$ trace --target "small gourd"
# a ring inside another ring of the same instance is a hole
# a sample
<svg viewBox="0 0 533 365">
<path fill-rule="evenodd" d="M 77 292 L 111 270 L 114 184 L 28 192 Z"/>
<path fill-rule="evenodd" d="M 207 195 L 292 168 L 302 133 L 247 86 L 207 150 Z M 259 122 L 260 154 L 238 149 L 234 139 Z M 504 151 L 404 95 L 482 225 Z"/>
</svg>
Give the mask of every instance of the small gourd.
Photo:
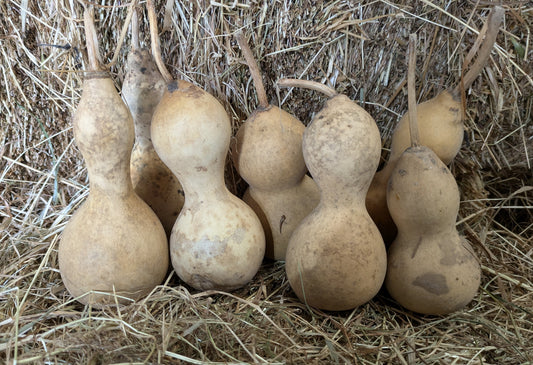
<svg viewBox="0 0 533 365">
<path fill-rule="evenodd" d="M 161 159 L 179 179 L 185 192 L 185 203 L 173 227 L 170 239 L 171 260 L 175 271 L 184 282 L 199 290 L 215 289 L 222 290 L 232 290 L 243 286 L 251 280 L 261 265 L 265 250 L 265 238 L 261 223 L 252 209 L 241 200 L 229 192 L 224 181 L 224 169 L 232 132 L 229 118 L 224 108 L 217 99 L 197 86 L 183 80 L 173 81 L 157 56 L 156 62 L 167 82 L 167 87 L 153 115 L 151 130 L 153 144 Z M 155 28 L 155 13 L 152 2 L 148 0 L 148 11 L 151 27 Z M 152 45 L 158 48 L 157 29 L 152 29 Z M 155 49 L 153 55 L 161 55 L 159 49 Z"/>
<path fill-rule="evenodd" d="M 244 201 L 252 207 L 262 222 L 266 238 L 266 257 L 277 260 L 284 260 L 289 239 L 293 231 L 300 223 L 316 206 L 319 200 L 318 188 L 312 179 L 306 175 L 307 170 L 302 151 L 302 137 L 306 127 L 298 119 L 280 108 L 268 103 L 258 66 L 243 35 L 239 33 L 236 38 L 249 66 L 257 91 L 259 106 L 239 128 L 233 145 L 232 154 L 234 165 L 239 173 L 249 185 L 243 197 Z"/>
<path fill-rule="evenodd" d="M 184 195 L 182 187 L 178 180 L 158 156 L 151 141 L 150 128 L 153 113 L 160 100 L 166 86 L 165 82 L 147 49 L 139 48 L 137 42 L 132 42 L 132 51 L 128 54 L 126 70 L 127 69 L 122 88 L 122 96 L 132 113 L 135 129 L 135 142 L 131 157 L 131 177 L 135 191 L 156 213 L 163 225 L 168 237 L 184 202 Z M 132 33 L 138 33 L 136 13 L 132 19 Z M 131 38 L 137 40 L 138 35 Z"/>
<path fill-rule="evenodd" d="M 73 118 L 74 138 L 86 162 L 90 183 L 89 197 L 70 219 L 62 233 L 58 251 L 59 268 L 62 279 L 68 291 L 82 303 L 97 306 L 116 303 L 114 293 L 119 303 L 145 296 L 164 279 L 169 265 L 168 242 L 160 221 L 146 203 L 135 194 L 130 177 L 130 155 L 134 140 L 134 129 L 131 114 L 119 95 L 109 74 L 99 70 L 96 47 L 93 41 L 97 36 L 94 30 L 92 10 L 85 10 L 86 31 L 91 70 L 87 72 L 83 85 L 83 93 Z"/>
<path fill-rule="evenodd" d="M 398 235 L 389 248 L 388 255 L 388 269 L 385 283 L 390 295 L 406 308 L 419 313 L 436 315 L 445 314 L 458 310 L 468 304 L 476 294 L 480 283 L 480 267 L 477 259 L 468 242 L 458 234 L 455 224 L 459 208 L 460 196 L 456 182 L 450 171 L 430 148 L 418 144 L 416 101 L 414 89 L 414 66 L 409 78 L 413 83 L 409 91 L 409 108 L 412 113 L 410 118 L 412 146 L 406 149 L 396 163 L 388 185 L 387 202 L 392 217 L 398 228 Z M 411 63 L 414 64 L 415 38 L 412 34 L 410 45 Z"/>
<path fill-rule="evenodd" d="M 479 44 L 482 40 L 484 45 L 479 49 L 478 56 L 472 66 L 462 79 L 461 83 L 452 89 L 445 90 L 433 98 L 419 105 L 417 109 L 417 117 L 419 124 L 420 143 L 434 151 L 444 164 L 449 165 L 460 150 L 464 134 L 463 116 L 465 112 L 463 105 L 462 90 L 468 89 L 486 64 L 498 33 L 499 26 L 504 16 L 503 7 L 495 6 L 491 11 L 485 24 L 478 38 L 467 59 L 472 58 L 478 49 Z M 386 195 L 388 181 L 400 156 L 410 144 L 409 133 L 409 113 L 406 113 L 401 119 L 392 135 L 390 155 L 385 166 L 375 174 L 367 194 L 366 203 L 368 211 L 380 230 L 387 245 L 391 243 L 396 235 L 396 228 L 387 207 Z M 469 63 L 465 61 L 464 67 Z"/>
<path fill-rule="evenodd" d="M 320 190 L 321 198 L 319 205 L 304 219 L 291 236 L 286 255 L 286 273 L 292 289 L 301 300 L 310 306 L 326 310 L 348 310 L 363 304 L 375 296 L 382 285 L 386 270 L 386 251 L 381 235 L 365 208 L 365 198 L 368 187 L 379 163 L 380 151 L 380 134 L 374 119 L 362 108 L 348 98 L 321 84 L 308 81 L 278 80 L 278 85 L 287 87 L 300 86 L 311 88 L 325 92 L 330 98 L 307 127 L 303 136 L 303 155 L 308 168 Z"/>
</svg>

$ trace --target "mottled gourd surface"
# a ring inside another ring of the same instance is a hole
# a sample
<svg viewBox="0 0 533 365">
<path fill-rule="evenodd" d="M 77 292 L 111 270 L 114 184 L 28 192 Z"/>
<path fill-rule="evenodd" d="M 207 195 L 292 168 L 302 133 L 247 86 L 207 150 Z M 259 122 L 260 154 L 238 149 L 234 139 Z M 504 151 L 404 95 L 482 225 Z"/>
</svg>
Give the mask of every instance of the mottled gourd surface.
<svg viewBox="0 0 533 365">
<path fill-rule="evenodd" d="M 301 224 L 293 233 L 287 249 L 286 270 L 290 284 L 297 296 L 308 305 L 326 310 L 346 310 L 354 308 L 370 300 L 379 290 L 384 280 L 386 268 L 386 252 L 380 233 L 365 209 L 365 198 L 368 187 L 378 165 L 381 145 L 379 131 L 375 122 L 369 114 L 343 94 L 332 97 L 314 118 L 304 133 L 303 146 L 304 158 L 311 174 L 319 186 L 321 197 L 319 205 Z"/>
<path fill-rule="evenodd" d="M 455 227 L 460 200 L 460 195 L 454 178 L 450 171 L 431 149 L 422 146 L 407 149 L 396 164 L 388 186 L 387 199 L 389 209 L 398 229 L 398 234 L 389 249 L 386 286 L 392 297 L 407 309 L 426 314 L 446 314 L 457 310 L 468 304 L 476 294 L 480 281 L 480 268 L 476 257 L 468 242 L 459 235 Z"/>
<path fill-rule="evenodd" d="M 250 207 L 229 192 L 224 183 L 224 167 L 231 136 L 231 125 L 225 109 L 213 96 L 194 85 L 182 80 L 169 83 L 153 117 L 151 130 L 154 147 L 163 161 L 179 179 L 185 191 L 185 203 L 172 230 L 170 241 L 171 258 L 174 269 L 183 281 L 200 290 L 212 289 L 229 290 L 239 288 L 251 280 L 256 273 L 264 257 L 265 247 L 264 233 L 259 219 Z"/>
<path fill-rule="evenodd" d="M 133 123 L 131 115 L 115 88 L 111 79 L 103 74 L 96 74 L 84 80 L 82 96 L 73 119 L 75 140 L 86 162 L 90 183 L 89 197 L 70 219 L 62 234 L 59 249 L 59 268 L 66 287 L 74 297 L 93 291 L 115 294 L 132 299 L 137 299 L 147 294 L 164 279 L 169 266 L 168 244 L 164 230 L 156 215 L 134 192 L 130 177 L 130 154 L 134 138 Z M 80 298 L 80 302 L 98 306 L 116 302 L 113 296 L 94 293 Z M 126 302 L 126 298 L 118 298 L 118 302 Z"/>
</svg>

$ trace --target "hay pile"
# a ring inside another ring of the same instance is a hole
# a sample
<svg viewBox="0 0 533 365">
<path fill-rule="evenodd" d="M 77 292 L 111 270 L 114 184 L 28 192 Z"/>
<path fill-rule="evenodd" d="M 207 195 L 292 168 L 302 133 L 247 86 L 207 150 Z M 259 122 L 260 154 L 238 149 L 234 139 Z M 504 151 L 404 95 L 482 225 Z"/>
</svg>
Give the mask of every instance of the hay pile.
<svg viewBox="0 0 533 365">
<path fill-rule="evenodd" d="M 75 303 L 64 289 L 57 267 L 58 238 L 68 219 L 88 194 L 87 170 L 72 137 L 71 116 L 80 96 L 84 48 L 82 5 L 91 1 L 59 0 L 8 0 L 0 2 L 0 357 L 3 363 L 193 363 L 252 363 L 529 364 L 533 363 L 533 160 L 533 54 L 531 36 L 533 9 L 527 1 L 508 1 L 506 19 L 487 67 L 468 92 L 465 144 L 451 167 L 463 195 L 457 228 L 471 241 L 481 260 L 483 277 L 478 297 L 464 310 L 442 317 L 421 316 L 401 309 L 384 291 L 367 304 L 350 312 L 328 313 L 308 308 L 296 299 L 285 278 L 283 263 L 266 262 L 252 283 L 235 293 L 196 292 L 182 285 L 174 273 L 145 299 L 127 306 L 98 310 Z M 192 81 L 219 98 L 233 119 L 235 130 L 256 104 L 251 79 L 232 34 L 241 26 L 249 36 L 264 73 L 269 99 L 307 123 L 325 99 L 313 92 L 276 90 L 273 82 L 284 75 L 331 83 L 337 90 L 360 102 L 377 120 L 383 137 L 385 158 L 394 125 L 407 108 L 405 52 L 408 33 L 417 32 L 419 39 L 418 91 L 422 102 L 458 81 L 462 62 L 489 10 L 490 1 L 289 1 L 176 1 L 166 18 L 162 41 L 163 56 L 173 76 Z M 96 8 L 101 51 L 108 62 L 112 57 L 129 4 L 121 1 L 101 1 Z M 127 43 L 111 70 L 118 87 L 122 84 Z M 246 186 L 228 164 L 227 185 L 239 195 Z M 165 14 L 164 2 L 159 3 L 161 28 Z M 149 39 L 144 20 L 144 41 Z"/>
</svg>

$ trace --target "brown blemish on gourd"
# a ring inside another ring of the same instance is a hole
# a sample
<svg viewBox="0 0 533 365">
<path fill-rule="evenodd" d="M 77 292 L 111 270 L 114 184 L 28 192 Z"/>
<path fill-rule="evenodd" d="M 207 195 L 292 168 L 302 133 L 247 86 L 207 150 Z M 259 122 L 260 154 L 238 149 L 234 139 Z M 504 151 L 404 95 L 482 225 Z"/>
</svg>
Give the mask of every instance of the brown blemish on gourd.
<svg viewBox="0 0 533 365">
<path fill-rule="evenodd" d="M 173 81 L 169 83 L 168 82 L 167 88 L 170 93 L 172 93 L 178 90 L 179 88 L 178 82 L 177 81 Z"/>
<path fill-rule="evenodd" d="M 420 287 L 429 292 L 436 295 L 443 295 L 448 293 L 449 289 L 447 285 L 445 276 L 437 273 L 429 272 L 424 274 L 417 277 L 412 281 L 412 285 Z"/>
</svg>

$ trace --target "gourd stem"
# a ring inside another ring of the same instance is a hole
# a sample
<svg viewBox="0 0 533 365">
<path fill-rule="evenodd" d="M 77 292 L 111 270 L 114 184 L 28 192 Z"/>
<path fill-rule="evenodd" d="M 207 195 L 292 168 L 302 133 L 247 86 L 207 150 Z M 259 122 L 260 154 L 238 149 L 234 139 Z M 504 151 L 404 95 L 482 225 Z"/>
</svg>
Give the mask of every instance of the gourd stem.
<svg viewBox="0 0 533 365">
<path fill-rule="evenodd" d="M 146 6 L 148 14 L 150 31 L 153 56 L 160 72 L 166 83 L 170 83 L 173 79 L 170 73 L 169 73 L 162 60 L 159 35 L 158 36 L 157 20 L 154 6 L 152 0 L 147 0 Z"/>
<path fill-rule="evenodd" d="M 89 69 L 91 71 L 100 71 L 101 69 L 99 59 L 100 57 L 98 49 L 97 37 L 94 22 L 94 10 L 91 8 L 86 8 L 84 12 L 84 24 L 86 37 L 87 55 L 88 55 Z"/>
<path fill-rule="evenodd" d="M 115 65 L 118 59 L 119 53 L 127 33 L 129 25 L 131 21 L 133 13 L 133 9 L 136 7 L 138 0 L 133 0 L 130 5 L 126 19 L 121 31 L 120 37 L 116 47 L 114 53 L 112 60 L 106 65 L 106 68 L 109 68 Z"/>
<path fill-rule="evenodd" d="M 260 69 L 255 59 L 247 41 L 244 36 L 242 32 L 239 31 L 236 35 L 236 39 L 243 54 L 250 71 L 256 90 L 257 95 L 260 107 L 265 108 L 269 106 L 268 100 L 263 83 Z"/>
<path fill-rule="evenodd" d="M 463 65 L 463 74 L 476 52 L 478 56 L 468 71 L 462 78 L 460 84 L 456 86 L 452 92 L 452 95 L 459 96 L 461 91 L 469 88 L 482 70 L 486 63 L 489 57 L 496 39 L 499 29 L 504 17 L 505 11 L 501 6 L 494 6 L 491 10 L 486 21 L 475 42 L 471 50 L 467 56 Z M 480 49 L 479 47 L 483 41 L 483 43 Z"/>
<path fill-rule="evenodd" d="M 292 87 L 296 87 L 310 89 L 315 91 L 320 92 L 331 98 L 339 94 L 335 90 L 328 86 L 318 82 L 307 80 L 305 80 L 284 78 L 278 80 L 277 83 L 278 86 L 287 88 Z"/>
<path fill-rule="evenodd" d="M 133 11 L 133 14 L 131 24 L 131 47 L 134 51 L 138 49 L 139 47 L 139 28 L 138 13 L 136 7 Z"/>
<path fill-rule="evenodd" d="M 408 71 L 408 104 L 409 124 L 409 128 L 411 143 L 411 147 L 415 147 L 419 146 L 419 134 L 417 116 L 416 87 L 415 85 L 416 81 L 416 50 L 417 38 L 416 34 L 410 34 L 409 40 Z"/>
</svg>

